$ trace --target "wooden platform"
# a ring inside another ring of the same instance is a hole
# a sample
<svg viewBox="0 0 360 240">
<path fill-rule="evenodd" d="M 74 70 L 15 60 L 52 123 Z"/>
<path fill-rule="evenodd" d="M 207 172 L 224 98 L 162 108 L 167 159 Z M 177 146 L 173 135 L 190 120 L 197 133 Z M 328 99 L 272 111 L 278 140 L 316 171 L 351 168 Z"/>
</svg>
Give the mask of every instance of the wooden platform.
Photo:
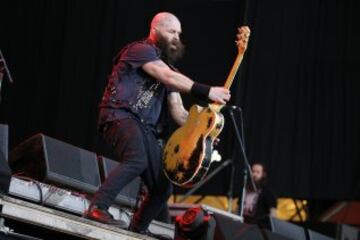
<svg viewBox="0 0 360 240">
<path fill-rule="evenodd" d="M 11 219 L 16 221 L 41 227 L 49 230 L 63 233 L 82 239 L 117 240 L 127 240 L 150 239 L 155 239 L 147 236 L 138 234 L 112 226 L 100 223 L 78 216 L 32 203 L 7 196 L 0 196 L 1 216 L 7 219 Z M 153 221 L 149 228 L 152 232 L 169 236 L 173 239 L 174 231 L 174 227 L 171 225 Z"/>
</svg>

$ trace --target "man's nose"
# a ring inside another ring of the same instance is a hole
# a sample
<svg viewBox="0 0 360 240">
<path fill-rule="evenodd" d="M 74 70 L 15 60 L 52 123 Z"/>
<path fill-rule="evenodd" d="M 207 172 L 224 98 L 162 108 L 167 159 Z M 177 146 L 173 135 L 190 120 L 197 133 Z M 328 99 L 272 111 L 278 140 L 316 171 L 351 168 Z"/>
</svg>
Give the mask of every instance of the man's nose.
<svg viewBox="0 0 360 240">
<path fill-rule="evenodd" d="M 179 40 L 180 39 L 179 34 L 180 33 L 175 33 L 174 35 L 174 39 L 177 40 Z"/>
</svg>

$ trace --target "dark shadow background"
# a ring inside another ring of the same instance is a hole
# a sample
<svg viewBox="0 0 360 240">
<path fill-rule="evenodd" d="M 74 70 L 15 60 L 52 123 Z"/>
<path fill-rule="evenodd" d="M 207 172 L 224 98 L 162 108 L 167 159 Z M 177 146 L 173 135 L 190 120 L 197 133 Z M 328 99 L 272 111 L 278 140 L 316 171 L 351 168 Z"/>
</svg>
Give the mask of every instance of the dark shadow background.
<svg viewBox="0 0 360 240">
<path fill-rule="evenodd" d="M 329 0 L 276 0 L 272 1 L 252 0 L 248 4 L 247 21 L 252 31 L 249 48 L 242 63 L 239 74 L 232 87 L 232 103 L 242 107 L 244 115 L 245 140 L 249 161 L 265 162 L 269 171 L 269 182 L 279 196 L 313 199 L 360 199 L 360 122 L 359 65 L 360 61 L 359 4 L 356 0 L 343 1 Z M 11 85 L 5 80 L 2 90 L 2 101 L 0 107 L 0 121 L 10 126 L 10 148 L 38 132 L 104 155 L 109 154 L 100 141 L 96 131 L 97 107 L 111 67 L 111 61 L 119 49 L 127 43 L 147 36 L 149 22 L 157 11 L 171 11 L 179 17 L 183 25 L 183 40 L 187 47 L 187 54 L 178 67 L 198 82 L 220 85 L 224 82 L 236 55 L 235 39 L 236 27 L 244 23 L 245 0 L 158 1 L 78 0 L 57 1 L 53 0 L 0 0 L 0 48 L 5 56 L 15 83 Z M 224 111 L 227 124 L 221 135 L 220 151 L 224 159 L 233 158 L 236 167 L 235 196 L 241 188 L 242 160 L 228 113 Z M 230 178 L 230 169 L 226 168 L 198 191 L 203 194 L 227 194 Z M 185 106 L 190 106 L 194 100 L 185 96 Z M 218 167 L 220 163 L 213 163 L 212 170 Z"/>
</svg>

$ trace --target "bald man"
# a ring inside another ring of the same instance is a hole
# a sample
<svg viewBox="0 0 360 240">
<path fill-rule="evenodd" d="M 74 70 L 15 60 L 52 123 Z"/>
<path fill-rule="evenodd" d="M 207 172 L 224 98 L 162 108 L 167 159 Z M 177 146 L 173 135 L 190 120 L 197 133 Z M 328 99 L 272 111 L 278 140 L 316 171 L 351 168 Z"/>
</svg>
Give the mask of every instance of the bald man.
<svg viewBox="0 0 360 240">
<path fill-rule="evenodd" d="M 104 223 L 115 224 L 121 227 L 126 227 L 123 222 L 114 220 L 108 210 L 121 189 L 139 175 L 149 191 L 146 198 L 134 214 L 129 229 L 135 232 L 145 233 L 150 223 L 166 205 L 167 200 L 173 190 L 171 184 L 163 174 L 162 165 L 162 150 L 157 141 L 157 127 L 163 114 L 168 111 L 170 116 L 180 125 L 185 124 L 188 114 L 183 105 L 180 93 L 187 93 L 201 99 L 225 104 L 230 98 L 230 91 L 222 87 L 211 87 L 207 85 L 197 83 L 174 69 L 173 64 L 183 56 L 184 47 L 180 40 L 180 36 L 182 31 L 180 22 L 177 17 L 170 13 L 161 12 L 154 17 L 151 23 L 149 35 L 146 39 L 129 44 L 120 51 L 113 66 L 112 73 L 109 77 L 100 106 L 98 127 L 106 142 L 111 146 L 117 159 L 121 164 L 114 168 L 93 198 L 90 206 L 86 214 L 87 217 Z"/>
</svg>

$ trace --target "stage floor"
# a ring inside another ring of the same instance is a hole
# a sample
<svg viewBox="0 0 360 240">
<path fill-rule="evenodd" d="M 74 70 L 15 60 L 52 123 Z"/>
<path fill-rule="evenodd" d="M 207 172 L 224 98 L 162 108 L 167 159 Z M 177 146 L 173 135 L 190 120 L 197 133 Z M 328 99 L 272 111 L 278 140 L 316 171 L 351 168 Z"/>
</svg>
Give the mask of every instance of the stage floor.
<svg viewBox="0 0 360 240">
<path fill-rule="evenodd" d="M 1 214 L 2 217 L 20 222 L 29 224 L 49 230 L 70 235 L 82 239 L 117 240 L 122 240 L 155 239 L 147 236 L 138 234 L 112 226 L 100 223 L 86 219 L 83 217 L 50 208 L 8 196 L 3 196 L 0 198 Z M 150 227 L 150 230 L 155 233 L 167 235 L 173 238 L 174 232 L 174 227 L 171 225 L 153 221 Z"/>
</svg>

